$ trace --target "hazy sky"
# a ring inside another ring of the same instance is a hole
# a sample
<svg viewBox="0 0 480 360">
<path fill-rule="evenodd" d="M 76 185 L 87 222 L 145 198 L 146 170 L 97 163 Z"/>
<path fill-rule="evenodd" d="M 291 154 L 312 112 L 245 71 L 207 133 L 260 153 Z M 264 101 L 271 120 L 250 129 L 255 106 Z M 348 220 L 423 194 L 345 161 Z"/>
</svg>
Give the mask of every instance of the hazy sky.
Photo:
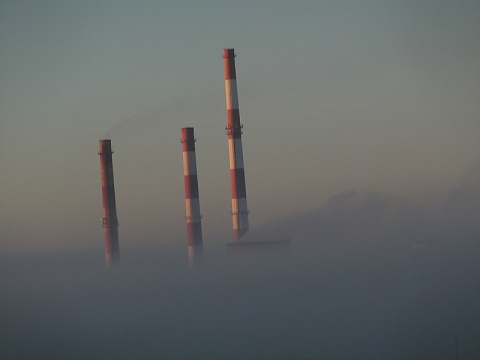
<svg viewBox="0 0 480 360">
<path fill-rule="evenodd" d="M 180 126 L 195 126 L 200 194 L 205 239 L 220 234 L 230 235 L 230 199 L 222 48 L 235 47 L 241 120 L 244 125 L 243 145 L 251 227 L 261 226 L 265 221 L 315 208 L 335 194 L 352 189 L 379 191 L 411 199 L 430 199 L 449 190 L 480 157 L 480 4 L 476 1 L 129 1 L 1 1 L 0 6 L 0 145 L 1 188 L 0 193 L 0 251 L 36 249 L 96 247 L 102 244 L 100 171 L 97 140 L 111 136 L 114 152 L 114 168 L 121 243 L 133 245 L 150 241 L 171 242 L 185 237 L 183 172 Z"/>
<path fill-rule="evenodd" d="M 454 359 L 456 338 L 460 360 L 478 360 L 480 352 L 480 221 L 480 4 L 479 0 L 325 1 L 48 1 L 0 1 L 0 289 L 0 334 L 7 359 L 49 358 L 144 359 L 252 359 L 273 360 Z M 241 247 L 224 247 L 232 236 L 222 48 L 235 48 L 251 233 L 261 238 L 291 237 L 289 251 L 243 252 Z M 188 268 L 181 136 L 181 126 L 195 126 L 198 173 L 205 254 L 203 266 Z M 100 170 L 98 139 L 112 138 L 121 256 L 120 267 L 104 267 Z"/>
</svg>

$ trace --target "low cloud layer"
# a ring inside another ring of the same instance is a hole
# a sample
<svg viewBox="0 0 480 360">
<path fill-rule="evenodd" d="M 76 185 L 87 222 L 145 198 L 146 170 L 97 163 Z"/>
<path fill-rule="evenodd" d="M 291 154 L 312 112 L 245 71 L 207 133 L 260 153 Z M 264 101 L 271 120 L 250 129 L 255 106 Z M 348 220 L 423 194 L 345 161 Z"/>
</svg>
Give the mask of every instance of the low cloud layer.
<svg viewBox="0 0 480 360">
<path fill-rule="evenodd" d="M 466 173 L 455 187 L 447 193 L 428 201 L 405 199 L 378 192 L 365 192 L 350 190 L 334 195 L 326 202 L 313 211 L 293 214 L 287 217 L 270 221 L 256 230 L 260 236 L 285 236 L 301 240 L 316 239 L 319 247 L 329 243 L 343 244 L 355 247 L 359 245 L 373 249 L 377 248 L 406 249 L 414 247 L 433 246 L 444 241 L 446 246 L 455 244 L 452 238 L 468 238 L 480 234 L 480 166 L 478 162 Z"/>
</svg>

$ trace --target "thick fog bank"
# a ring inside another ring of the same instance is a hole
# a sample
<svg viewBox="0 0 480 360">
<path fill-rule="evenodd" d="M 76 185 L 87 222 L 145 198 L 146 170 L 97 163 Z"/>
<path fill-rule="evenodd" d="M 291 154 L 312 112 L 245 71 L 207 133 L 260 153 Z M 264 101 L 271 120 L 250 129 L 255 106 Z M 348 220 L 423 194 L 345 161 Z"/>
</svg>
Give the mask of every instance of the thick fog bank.
<svg viewBox="0 0 480 360">
<path fill-rule="evenodd" d="M 5 293 L 2 300 L 1 329 L 6 359 L 48 358 L 53 359 L 124 359 L 189 358 L 212 359 L 365 359 L 378 358 L 401 359 L 452 359 L 455 350 L 454 337 L 458 337 L 461 359 L 476 359 L 480 351 L 479 310 L 480 301 L 478 247 L 463 246 L 448 254 L 421 248 L 396 260 L 394 256 L 364 255 L 357 259 L 341 251 L 320 253 L 295 249 L 293 243 L 290 253 L 248 254 L 244 257 L 228 256 L 220 251 L 213 257 L 206 257 L 202 266 L 190 269 L 184 253 L 162 258 L 161 251 L 130 255 L 125 253 L 117 266 L 105 267 L 97 254 L 82 254 L 82 258 L 58 259 L 57 254 L 34 259 L 16 259 L 2 262 L 2 282 Z M 463 239 L 463 244 L 473 244 L 475 239 Z"/>
</svg>

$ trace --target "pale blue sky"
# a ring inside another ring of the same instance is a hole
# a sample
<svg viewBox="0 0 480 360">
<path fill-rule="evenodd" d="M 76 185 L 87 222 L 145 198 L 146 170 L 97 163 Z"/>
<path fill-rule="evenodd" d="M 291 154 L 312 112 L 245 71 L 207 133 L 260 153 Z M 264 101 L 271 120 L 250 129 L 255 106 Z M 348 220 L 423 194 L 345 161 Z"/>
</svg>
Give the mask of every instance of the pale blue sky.
<svg viewBox="0 0 480 360">
<path fill-rule="evenodd" d="M 0 252 L 13 249 L 98 246 L 102 241 L 100 172 L 97 151 L 98 139 L 111 134 L 114 150 L 115 183 L 122 244 L 181 241 L 185 235 L 184 206 L 180 126 L 194 126 L 197 139 L 197 160 L 205 239 L 214 234 L 230 234 L 230 202 L 222 48 L 233 47 L 236 51 L 240 112 L 244 130 L 244 153 L 251 222 L 253 228 L 272 218 L 314 208 L 338 192 L 353 189 L 369 189 L 414 198 L 432 197 L 449 189 L 480 156 L 480 3 L 476 1 L 11 1 L 0 1 L 0 164 L 2 171 L 0 217 Z"/>
</svg>

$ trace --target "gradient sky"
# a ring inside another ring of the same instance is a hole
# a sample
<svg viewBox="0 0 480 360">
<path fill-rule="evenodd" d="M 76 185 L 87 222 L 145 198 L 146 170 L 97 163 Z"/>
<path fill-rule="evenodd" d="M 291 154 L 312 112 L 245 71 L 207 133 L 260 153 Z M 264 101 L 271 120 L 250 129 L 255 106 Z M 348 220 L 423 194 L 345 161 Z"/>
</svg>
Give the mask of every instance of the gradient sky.
<svg viewBox="0 0 480 360">
<path fill-rule="evenodd" d="M 243 145 L 251 227 L 258 226 L 269 220 L 317 207 L 335 194 L 352 189 L 381 191 L 412 199 L 432 198 L 450 189 L 480 157 L 480 4 L 476 1 L 155 1 L 1 1 L 0 8 L 0 165 L 2 174 L 0 196 L 0 252 L 13 250 L 96 247 L 102 242 L 100 172 L 97 140 L 110 136 L 114 149 L 114 170 L 121 243 L 133 245 L 153 241 L 166 243 L 185 239 L 182 151 L 180 140 L 180 126 L 195 126 L 199 183 L 205 239 L 214 234 L 231 234 L 230 201 L 222 48 L 235 47 L 241 120 L 244 125 Z"/>
</svg>

